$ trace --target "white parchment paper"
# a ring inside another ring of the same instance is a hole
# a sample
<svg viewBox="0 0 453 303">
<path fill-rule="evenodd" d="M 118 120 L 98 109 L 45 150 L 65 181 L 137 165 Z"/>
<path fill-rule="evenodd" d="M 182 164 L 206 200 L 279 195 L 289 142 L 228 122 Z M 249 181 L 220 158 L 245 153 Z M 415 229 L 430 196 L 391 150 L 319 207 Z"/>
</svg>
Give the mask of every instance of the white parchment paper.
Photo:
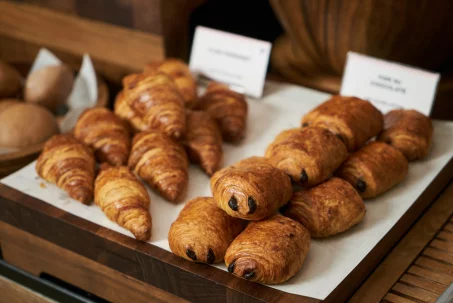
<svg viewBox="0 0 453 303">
<path fill-rule="evenodd" d="M 313 240 L 311 249 L 302 270 L 294 277 L 287 282 L 273 287 L 286 292 L 324 300 L 329 294 L 360 262 L 407 210 L 453 156 L 453 123 L 434 121 L 434 140 L 432 151 L 427 160 L 410 163 L 409 173 L 405 181 L 387 193 L 373 200 L 366 200 L 367 212 L 363 222 L 345 233 L 323 240 Z M 224 145 L 225 165 L 232 164 L 248 156 L 264 154 L 264 150 L 279 132 L 287 128 L 299 126 L 302 115 L 326 99 L 329 95 L 305 88 L 289 85 L 268 82 L 265 87 L 264 98 L 258 101 L 249 99 L 249 120 L 246 140 L 239 145 Z M 47 183 L 38 177 L 32 164 L 0 181 L 9 186 L 87 220 L 132 237 L 130 233 L 108 220 L 96 205 L 86 206 L 69 198 L 67 194 L 53 185 Z M 170 225 L 176 218 L 184 203 L 175 205 L 165 201 L 150 190 L 151 202 L 150 210 L 153 218 L 153 226 L 151 243 L 169 251 L 167 236 Z M 197 196 L 210 195 L 209 179 L 197 166 L 190 166 L 189 190 L 185 202 Z M 227 270 L 221 265 L 221 270 Z"/>
</svg>

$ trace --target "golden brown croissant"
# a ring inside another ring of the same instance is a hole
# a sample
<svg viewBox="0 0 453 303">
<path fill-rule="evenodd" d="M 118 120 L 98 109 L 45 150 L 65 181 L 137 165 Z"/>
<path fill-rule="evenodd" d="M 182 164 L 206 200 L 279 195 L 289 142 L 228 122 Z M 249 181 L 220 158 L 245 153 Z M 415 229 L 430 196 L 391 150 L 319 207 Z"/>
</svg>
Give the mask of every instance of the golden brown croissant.
<svg viewBox="0 0 453 303">
<path fill-rule="evenodd" d="M 221 167 L 223 159 L 222 142 L 222 138 L 217 124 L 213 118 L 208 114 L 202 111 L 187 111 L 187 131 L 185 143 L 189 157 L 194 163 L 198 163 L 206 173 L 210 176 Z"/>
<path fill-rule="evenodd" d="M 106 162 L 114 166 L 118 166 L 125 165 L 129 156 L 130 146 L 130 141 L 129 132 L 124 122 L 108 109 L 99 107 L 89 109 L 83 112 L 77 122 L 74 130 L 74 134 L 77 139 L 92 147 L 94 150 L 96 158 L 100 163 Z"/>
<path fill-rule="evenodd" d="M 382 141 L 398 149 L 404 154 L 408 161 L 411 161 L 425 157 L 429 152 L 431 144 L 433 132 L 432 122 L 431 122 L 430 118 L 414 110 L 397 109 L 389 112 L 384 116 L 384 130 L 377 139 Z"/>
<path fill-rule="evenodd" d="M 209 197 L 198 197 L 188 202 L 181 211 L 177 219 L 171 226 L 168 236 L 169 246 L 173 253 L 188 260 L 210 264 L 221 262 L 228 247 L 234 239 L 244 228 L 247 222 L 227 215 L 224 211 L 217 207 L 213 198 Z"/>
<path fill-rule="evenodd" d="M 327 237 L 347 230 L 360 222 L 363 218 L 366 212 L 366 207 L 362 199 L 353 187 L 349 183 L 342 179 L 335 177 L 308 190 L 299 191 L 294 193 L 289 203 L 284 207 L 283 214 L 299 222 L 308 229 L 312 237 Z"/>
<path fill-rule="evenodd" d="M 156 70 L 163 72 L 170 76 L 174 81 L 176 85 L 181 93 L 184 99 L 186 108 L 187 107 L 191 109 L 196 102 L 198 97 L 197 94 L 197 85 L 195 79 L 191 73 L 187 64 L 181 60 L 177 59 L 170 58 L 160 62 L 156 62 L 148 64 L 145 68 L 145 72 Z"/>
<path fill-rule="evenodd" d="M 142 132 L 134 136 L 131 153 L 128 164 L 129 168 L 134 171 L 162 196 L 169 201 L 180 201 L 186 192 L 188 181 L 188 160 L 184 148 L 162 132 L 154 131 Z"/>
<path fill-rule="evenodd" d="M 55 135 L 48 140 L 45 144 L 43 150 L 38 159 L 36 165 L 36 170 L 39 176 L 47 181 L 55 184 L 60 188 L 67 192 L 71 198 L 75 199 L 85 204 L 89 204 L 93 197 L 93 192 L 95 169 L 95 160 L 91 149 L 80 142 L 72 135 L 67 134 L 62 135 Z"/>
<path fill-rule="evenodd" d="M 299 223 L 289 218 L 279 215 L 275 215 L 262 221 L 250 222 L 244 231 L 232 242 L 225 255 L 225 262 L 229 272 L 239 277 L 255 282 L 266 284 L 278 284 L 284 282 L 293 276 L 301 269 L 310 247 L 311 240 L 309 232 Z"/>
<path fill-rule="evenodd" d="M 302 129 L 298 128 L 291 129 L 284 131 L 278 135 L 274 141 L 267 149 L 265 156 L 269 158 L 271 164 L 282 170 L 291 177 L 293 181 L 306 187 L 310 187 L 318 184 L 330 177 L 333 173 L 341 164 L 347 158 L 348 154 L 345 146 L 341 140 L 327 130 L 316 127 L 307 127 Z"/>
<path fill-rule="evenodd" d="M 131 108 L 127 103 L 124 97 L 124 92 L 120 91 L 117 95 L 115 100 L 114 107 L 114 113 L 130 126 L 131 129 L 135 132 L 137 132 L 149 130 L 149 128 L 144 122 L 142 117 Z"/>
<path fill-rule="evenodd" d="M 134 235 L 136 239 L 143 241 L 148 241 L 151 236 L 152 221 L 149 211 L 150 199 L 148 193 L 142 184 L 126 166 L 112 167 L 104 163 L 95 181 L 95 202 L 110 220 L 127 229 Z"/>
<path fill-rule="evenodd" d="M 330 131 L 339 137 L 343 141 L 350 152 L 357 150 L 371 138 L 377 135 L 383 129 L 383 118 L 382 113 L 369 102 L 355 97 L 337 96 L 332 97 L 328 100 L 317 107 L 306 115 L 302 120 L 302 126 L 315 126 L 324 128 Z"/>
<path fill-rule="evenodd" d="M 375 197 L 381 194 L 402 182 L 408 172 L 408 162 L 402 153 L 394 147 L 381 142 L 371 142 L 358 151 L 350 155 L 348 159 L 340 168 L 336 173 L 337 176 L 347 181 L 358 191 L 362 198 L 370 198 Z"/>
<path fill-rule="evenodd" d="M 224 140 L 231 142 L 237 142 L 244 138 L 247 119 L 248 108 L 247 103 L 242 95 L 231 90 L 225 85 L 219 83 L 211 82 L 207 88 L 206 92 L 199 100 L 195 108 L 203 110 L 209 113 L 218 123 Z"/>
<path fill-rule="evenodd" d="M 141 74 L 131 74 L 123 79 L 124 91 L 124 96 L 127 104 L 139 115 L 143 117 L 143 121 L 150 129 L 159 130 L 176 139 L 178 139 L 184 135 L 186 131 L 186 120 L 185 115 L 184 100 L 174 82 L 169 76 L 161 72 L 155 71 Z"/>
<path fill-rule="evenodd" d="M 281 206 L 289 201 L 292 193 L 292 188 L 290 178 L 282 171 L 272 166 L 266 158 L 262 157 L 250 157 L 217 172 L 211 177 L 211 190 L 218 206 L 230 215 L 236 217 L 248 220 L 260 220 L 274 214 Z"/>
</svg>

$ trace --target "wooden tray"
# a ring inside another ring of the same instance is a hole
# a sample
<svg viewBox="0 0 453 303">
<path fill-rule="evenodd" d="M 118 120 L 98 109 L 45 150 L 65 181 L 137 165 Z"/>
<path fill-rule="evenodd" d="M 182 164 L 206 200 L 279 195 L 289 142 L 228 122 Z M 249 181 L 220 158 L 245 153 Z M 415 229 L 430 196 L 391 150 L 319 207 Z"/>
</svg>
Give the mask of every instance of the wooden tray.
<svg viewBox="0 0 453 303">
<path fill-rule="evenodd" d="M 0 220 L 109 267 L 119 272 L 191 301 L 205 302 L 321 302 L 320 300 L 290 294 L 258 284 L 243 280 L 217 268 L 187 261 L 151 244 L 143 243 L 65 212 L 44 202 L 28 196 L 4 185 L 0 185 Z M 411 226 L 411 225 L 448 183 L 453 178 L 453 159 L 448 163 L 414 203 L 389 232 L 362 261 L 323 302 L 340 302 L 346 300 Z"/>
<path fill-rule="evenodd" d="M 21 168 L 29 163 L 36 158 L 44 146 L 44 142 L 42 143 L 36 144 L 23 148 L 18 151 L 6 154 L 0 154 L 0 178 L 1 178 Z M 109 93 L 107 85 L 103 79 L 97 74 L 98 98 L 96 106 L 102 107 L 106 107 L 108 105 L 109 97 Z M 24 78 L 26 76 L 30 67 L 30 63 L 11 63 L 21 74 Z M 61 117 L 57 117 L 58 120 Z"/>
</svg>

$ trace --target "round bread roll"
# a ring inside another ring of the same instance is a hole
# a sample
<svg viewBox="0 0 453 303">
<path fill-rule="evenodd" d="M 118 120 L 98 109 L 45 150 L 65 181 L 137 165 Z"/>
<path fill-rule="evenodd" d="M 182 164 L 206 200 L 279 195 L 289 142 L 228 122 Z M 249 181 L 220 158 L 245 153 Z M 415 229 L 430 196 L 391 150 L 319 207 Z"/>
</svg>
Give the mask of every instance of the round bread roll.
<svg viewBox="0 0 453 303">
<path fill-rule="evenodd" d="M 71 69 L 65 65 L 58 65 L 54 66 L 50 66 L 42 68 L 30 74 L 26 81 L 24 91 L 24 98 L 26 102 L 35 103 L 43 106 L 55 113 L 58 107 L 59 106 L 65 103 L 72 90 L 74 79 Z"/>
<path fill-rule="evenodd" d="M 34 104 L 30 104 L 11 101 L 6 102 L 12 102 L 5 106 L 3 101 L 0 104 L 0 146 L 5 147 L 13 147 L 20 148 L 43 142 L 55 134 L 59 132 L 59 128 L 55 118 L 50 111 L 45 108 Z"/>
<path fill-rule="evenodd" d="M 21 100 L 17 99 L 1 99 L 0 102 L 0 113 L 8 107 L 14 104 L 17 104 L 22 102 Z"/>
<path fill-rule="evenodd" d="M 21 86 L 21 76 L 15 68 L 8 64 L 0 60 L 0 99 L 5 98 L 15 97 L 20 92 Z"/>
</svg>

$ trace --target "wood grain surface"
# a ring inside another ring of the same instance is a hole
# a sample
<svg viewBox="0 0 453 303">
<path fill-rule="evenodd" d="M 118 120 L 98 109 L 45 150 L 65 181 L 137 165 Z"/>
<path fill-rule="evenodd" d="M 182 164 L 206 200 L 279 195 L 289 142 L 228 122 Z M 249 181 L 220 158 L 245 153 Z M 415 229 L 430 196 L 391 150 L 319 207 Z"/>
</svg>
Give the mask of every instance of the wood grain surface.
<svg viewBox="0 0 453 303">
<path fill-rule="evenodd" d="M 23 302 L 32 303 L 56 303 L 55 301 L 43 296 L 8 279 L 4 277 L 0 276 L 0 295 L 1 293 L 0 302 L 17 303 L 25 303 Z"/>
</svg>

